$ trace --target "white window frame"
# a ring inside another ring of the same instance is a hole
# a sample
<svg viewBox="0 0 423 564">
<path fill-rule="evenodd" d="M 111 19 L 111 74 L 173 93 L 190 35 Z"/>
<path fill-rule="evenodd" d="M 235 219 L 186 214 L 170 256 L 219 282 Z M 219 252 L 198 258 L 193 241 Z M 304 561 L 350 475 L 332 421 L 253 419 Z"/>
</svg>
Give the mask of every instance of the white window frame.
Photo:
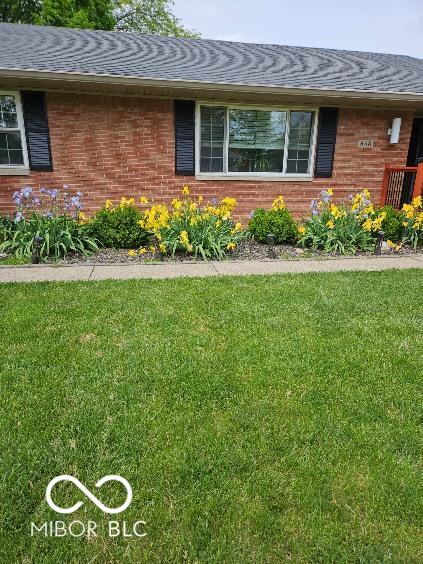
<svg viewBox="0 0 423 564">
<path fill-rule="evenodd" d="M 319 113 L 319 108 L 303 106 L 275 106 L 241 105 L 228 102 L 219 102 L 197 101 L 195 109 L 195 174 L 197 179 L 212 180 L 244 180 L 267 181 L 311 181 L 313 178 L 313 173 L 316 154 L 317 134 L 317 128 Z M 225 129 L 224 134 L 223 157 L 224 168 L 227 168 L 227 162 L 229 138 L 228 130 L 229 118 L 229 110 L 232 109 L 287 112 L 288 116 L 285 137 L 283 169 L 282 173 L 263 172 L 259 173 L 243 172 L 200 172 L 200 165 L 201 141 L 201 119 L 200 110 L 201 106 L 218 107 L 222 107 L 226 109 Z M 290 113 L 295 111 L 308 111 L 314 113 L 313 127 L 311 135 L 311 142 L 309 164 L 309 168 L 310 172 L 301 174 L 295 173 L 286 173 L 289 143 Z"/>
<path fill-rule="evenodd" d="M 18 128 L 0 128 L 0 132 L 10 132 L 19 130 L 21 137 L 22 150 L 24 163 L 23 164 L 11 165 L 10 164 L 4 165 L 0 164 L 0 175 L 29 175 L 29 162 L 23 114 L 20 92 L 16 91 L 8 91 L 0 89 L 0 96 L 13 96 L 16 102 L 17 120 L 18 124 Z"/>
</svg>

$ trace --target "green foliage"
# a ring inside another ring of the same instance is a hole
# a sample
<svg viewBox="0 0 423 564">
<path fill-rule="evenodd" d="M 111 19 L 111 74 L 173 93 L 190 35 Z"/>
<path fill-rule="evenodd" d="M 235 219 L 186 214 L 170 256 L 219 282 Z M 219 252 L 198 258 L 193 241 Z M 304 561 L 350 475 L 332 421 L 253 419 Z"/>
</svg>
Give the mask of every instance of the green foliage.
<svg viewBox="0 0 423 564">
<path fill-rule="evenodd" d="M 182 37 L 199 37 L 198 33 L 185 29 L 180 19 L 173 14 L 173 0 L 11 0 L 0 4 L 0 22 L 30 23 L 40 25 L 106 30 L 129 31 L 146 34 Z"/>
<path fill-rule="evenodd" d="M 422 196 L 421 195 L 414 197 L 410 204 L 404 204 L 402 210 L 404 226 L 403 243 L 410 244 L 415 250 L 418 245 L 423 245 L 423 207 Z"/>
<path fill-rule="evenodd" d="M 297 237 L 297 226 L 289 211 L 285 208 L 267 210 L 261 209 L 256 209 L 252 216 L 248 228 L 254 239 L 262 243 L 266 242 L 266 238 L 267 234 L 274 234 L 276 243 L 294 243 Z"/>
<path fill-rule="evenodd" d="M 380 213 L 385 212 L 386 216 L 381 224 L 381 228 L 385 234 L 385 240 L 390 240 L 394 242 L 398 242 L 401 241 L 403 235 L 404 229 L 403 223 L 404 219 L 403 213 L 393 208 L 392 206 L 387 205 L 378 209 L 376 216 L 380 215 Z"/>
<path fill-rule="evenodd" d="M 345 254 L 354 254 L 358 251 L 370 251 L 374 246 L 374 240 L 370 233 L 365 232 L 352 214 L 348 214 L 334 222 L 334 228 L 327 227 L 327 223 L 334 219 L 327 211 L 317 216 L 314 216 L 307 221 L 305 225 L 306 232 L 299 240 L 299 245 L 315 250 L 322 250 L 328 253 L 347 255 Z"/>
<path fill-rule="evenodd" d="M 201 205 L 201 198 L 196 202 L 188 197 L 181 199 L 176 198 L 172 201 L 170 209 L 165 204 L 156 204 L 144 212 L 144 218 L 140 225 L 151 233 L 157 241 L 157 250 L 174 256 L 176 252 L 183 252 L 204 259 L 223 259 L 228 252 L 235 249 L 239 241 L 247 236 L 240 223 L 235 223 L 232 217 L 232 212 L 236 205 L 236 200 L 232 198 L 224 198 L 218 203 Z M 189 194 L 188 186 L 184 186 L 183 193 L 186 197 Z"/>
<path fill-rule="evenodd" d="M 114 26 L 114 21 L 112 5 L 110 0 L 43 0 L 41 8 L 35 19 L 35 23 L 39 25 L 48 25 L 64 27 L 85 28 L 93 29 L 112 30 Z"/>
<path fill-rule="evenodd" d="M 8 217 L 4 216 L 0 216 L 0 243 L 4 242 L 6 239 L 9 231 L 13 224 L 13 220 L 12 220 Z"/>
<path fill-rule="evenodd" d="M 142 213 L 135 205 L 122 204 L 116 207 L 104 207 L 95 214 L 89 225 L 90 231 L 103 247 L 128 249 L 141 246 L 146 243 L 148 236 L 147 232 L 139 226 L 138 222 L 142 219 Z"/>
<path fill-rule="evenodd" d="M 97 242 L 88 232 L 87 227 L 66 216 L 47 217 L 33 213 L 29 219 L 22 219 L 18 222 L 10 223 L 6 231 L 6 238 L 0 245 L 0 251 L 12 254 L 18 259 L 28 258 L 32 255 L 34 248 L 34 237 L 42 237 L 42 242 L 40 249 L 40 256 L 43 261 L 49 258 L 58 259 L 72 252 L 88 255 L 90 252 L 98 250 Z"/>
<path fill-rule="evenodd" d="M 7 0 L 0 2 L 0 22 L 8 22 L 25 23 L 29 24 L 34 23 L 34 17 L 38 14 L 43 0 Z"/>
<path fill-rule="evenodd" d="M 354 254 L 358 251 L 368 251 L 374 247 L 374 238 L 371 231 L 381 219 L 373 221 L 369 218 L 370 225 L 367 230 L 362 223 L 362 218 L 361 214 L 363 206 L 368 207 L 372 205 L 367 198 L 367 192 L 362 192 L 353 197 L 349 206 L 338 206 L 331 202 L 333 190 L 323 190 L 320 195 L 321 201 L 312 200 L 312 216 L 306 220 L 303 226 L 298 229 L 301 236 L 299 240 L 299 245 L 315 250 L 323 250 L 324 252 L 344 255 L 349 254 Z"/>
<path fill-rule="evenodd" d="M 121 31 L 134 31 L 138 33 L 169 36 L 194 38 L 199 37 L 199 33 L 185 29 L 180 19 L 173 14 L 172 9 L 174 2 L 171 0 L 115 0 L 115 8 L 114 12 L 115 22 L 115 29 Z"/>
<path fill-rule="evenodd" d="M 186 252 L 193 255 L 195 258 L 200 257 L 204 260 L 211 259 L 216 259 L 220 260 L 225 257 L 229 250 L 234 250 L 241 239 L 245 237 L 245 232 L 235 230 L 235 225 L 231 219 L 224 221 L 220 220 L 217 216 L 211 215 L 208 219 L 200 221 L 194 224 L 185 217 L 172 218 L 168 227 L 163 229 L 161 242 L 169 251 L 173 257 L 177 251 Z"/>
</svg>

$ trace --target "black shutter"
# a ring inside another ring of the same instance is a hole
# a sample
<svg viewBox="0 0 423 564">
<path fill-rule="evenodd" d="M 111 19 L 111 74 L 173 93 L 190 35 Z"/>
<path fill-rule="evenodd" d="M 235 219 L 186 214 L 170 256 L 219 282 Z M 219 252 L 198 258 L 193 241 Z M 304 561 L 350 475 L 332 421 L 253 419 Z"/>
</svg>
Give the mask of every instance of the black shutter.
<svg viewBox="0 0 423 564">
<path fill-rule="evenodd" d="M 176 175 L 182 175 L 191 176 L 195 175 L 195 103 L 191 101 L 175 101 L 174 108 L 175 134 L 175 171 Z"/>
<path fill-rule="evenodd" d="M 316 152 L 315 171 L 315 177 L 322 178 L 330 178 L 332 174 L 337 131 L 338 113 L 338 108 L 320 108 L 319 113 L 319 119 L 318 136 Z"/>
<path fill-rule="evenodd" d="M 31 91 L 21 91 L 21 97 L 22 101 L 27 144 L 29 157 L 30 170 L 37 171 L 53 171 L 48 124 L 45 96 L 45 92 Z"/>
</svg>

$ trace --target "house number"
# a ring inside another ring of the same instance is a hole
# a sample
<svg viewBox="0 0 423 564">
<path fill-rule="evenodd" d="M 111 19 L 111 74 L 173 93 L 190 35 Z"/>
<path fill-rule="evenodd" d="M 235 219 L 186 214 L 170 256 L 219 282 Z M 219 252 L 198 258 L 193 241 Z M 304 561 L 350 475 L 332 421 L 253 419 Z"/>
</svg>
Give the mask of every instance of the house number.
<svg viewBox="0 0 423 564">
<path fill-rule="evenodd" d="M 372 140 L 364 139 L 358 141 L 358 147 L 363 148 L 373 148 L 374 144 L 374 141 Z"/>
</svg>

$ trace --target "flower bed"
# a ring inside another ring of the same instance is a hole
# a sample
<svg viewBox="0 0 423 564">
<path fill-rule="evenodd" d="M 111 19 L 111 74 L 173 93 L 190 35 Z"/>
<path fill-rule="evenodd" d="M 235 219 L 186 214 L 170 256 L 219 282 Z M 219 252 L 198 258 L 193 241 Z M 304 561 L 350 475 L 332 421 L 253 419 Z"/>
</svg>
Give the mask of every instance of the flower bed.
<svg viewBox="0 0 423 564">
<path fill-rule="evenodd" d="M 423 213 L 421 196 L 414 198 L 411 205 L 404 205 L 402 210 L 398 211 L 388 207 L 376 210 L 370 199 L 370 193 L 366 190 L 351 196 L 347 204 L 337 205 L 332 201 L 333 191 L 329 189 L 321 192 L 319 200 L 313 200 L 311 206 L 311 215 L 298 229 L 300 236 L 298 243 L 303 247 L 313 250 L 322 250 L 329 253 L 350 254 L 374 250 L 377 236 L 385 237 L 385 230 L 392 236 L 396 236 L 396 240 L 387 239 L 387 245 L 393 251 L 399 252 L 403 246 L 411 245 L 414 250 L 423 242 Z"/>
<path fill-rule="evenodd" d="M 29 260 L 31 256 L 36 256 L 38 260 L 57 260 L 71 253 L 83 256 L 87 255 L 98 250 L 97 240 L 91 235 L 87 225 L 87 220 L 82 211 L 82 193 L 78 192 L 72 194 L 69 188 L 66 184 L 62 190 L 48 190 L 42 187 L 37 194 L 31 187 L 25 187 L 13 194 L 13 200 L 16 206 L 14 218 L 2 218 L 0 225 L 0 252 L 12 255 L 19 260 Z"/>
<path fill-rule="evenodd" d="M 141 229 L 145 230 L 150 234 L 152 241 L 150 248 L 143 247 L 138 250 L 138 254 L 144 254 L 154 249 L 155 254 L 168 255 L 174 258 L 177 253 L 181 253 L 205 260 L 210 259 L 222 259 L 230 252 L 235 250 L 239 242 L 247 236 L 242 228 L 242 224 L 233 220 L 232 213 L 236 205 L 236 199 L 227 197 L 223 198 L 220 202 L 214 201 L 203 204 L 202 196 L 195 200 L 190 197 L 189 187 L 185 185 L 182 192 L 183 198 L 174 198 L 169 206 L 165 204 L 157 204 L 144 211 L 144 217 L 139 222 Z M 135 257 L 136 251 L 132 249 L 131 255 Z"/>
<path fill-rule="evenodd" d="M 332 189 L 322 190 L 319 199 L 311 201 L 311 215 L 298 224 L 294 221 L 281 196 L 275 199 L 270 210 L 258 209 L 251 213 L 248 229 L 233 218 L 237 200 L 229 197 L 204 203 L 202 196 L 193 199 L 188 186 L 184 186 L 181 197 L 176 197 L 168 204 L 162 202 L 149 204 L 148 198 L 142 196 L 137 204 L 134 198 L 123 197 L 118 204 L 109 200 L 89 219 L 82 212 L 82 192 L 72 193 L 66 184 L 61 191 L 42 188 L 37 194 L 28 186 L 13 195 L 16 211 L 13 218 L 0 218 L 0 253 L 11 255 L 20 260 L 28 260 L 34 252 L 34 238 L 41 238 L 39 253 L 42 261 L 62 259 L 66 262 L 98 262 L 105 263 L 168 260 L 250 260 L 328 257 L 340 255 L 374 254 L 378 232 L 385 231 L 385 241 L 382 245 L 382 254 L 421 252 L 423 237 L 423 217 L 422 198 L 418 197 L 398 211 L 388 206 L 376 210 L 366 190 L 350 196 L 348 203 L 334 203 Z M 271 250 L 267 245 L 269 233 L 274 244 Z"/>
</svg>

